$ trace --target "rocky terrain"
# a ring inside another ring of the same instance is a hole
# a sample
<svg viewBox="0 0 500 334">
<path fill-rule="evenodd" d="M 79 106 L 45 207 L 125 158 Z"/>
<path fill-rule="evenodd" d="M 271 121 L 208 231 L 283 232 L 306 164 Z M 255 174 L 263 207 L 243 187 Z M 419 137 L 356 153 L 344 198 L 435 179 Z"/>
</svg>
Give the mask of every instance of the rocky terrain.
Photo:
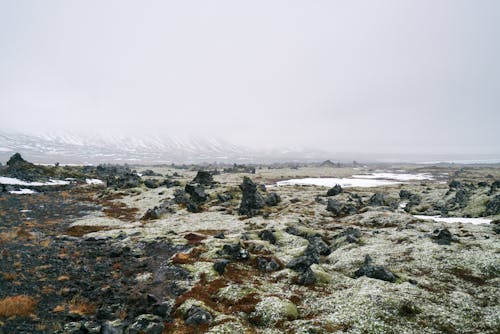
<svg viewBox="0 0 500 334">
<path fill-rule="evenodd" d="M 385 173 L 423 173 L 433 176 L 426 180 L 413 180 L 369 188 L 355 187 L 300 185 L 276 186 L 276 181 L 300 178 L 343 177 L 374 172 L 374 166 L 345 167 L 332 163 L 314 166 L 233 166 L 218 170 L 205 166 L 43 166 L 32 164 L 16 153 L 0 169 L 0 333 L 245 333 L 498 333 L 500 329 L 500 167 L 385 165 Z M 446 223 L 414 217 L 427 216 L 485 218 L 490 224 Z"/>
</svg>

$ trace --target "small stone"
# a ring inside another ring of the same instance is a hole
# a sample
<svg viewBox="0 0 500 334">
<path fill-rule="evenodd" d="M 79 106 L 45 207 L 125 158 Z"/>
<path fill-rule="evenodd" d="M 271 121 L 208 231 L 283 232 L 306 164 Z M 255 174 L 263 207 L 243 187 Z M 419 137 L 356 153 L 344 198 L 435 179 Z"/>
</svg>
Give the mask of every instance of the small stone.
<svg viewBox="0 0 500 334">
<path fill-rule="evenodd" d="M 267 241 L 272 244 L 275 244 L 276 242 L 276 238 L 273 233 L 269 230 L 264 230 L 259 233 L 259 237 L 263 240 Z"/>
<path fill-rule="evenodd" d="M 124 332 L 125 324 L 122 320 L 118 319 L 116 319 L 116 320 L 104 322 L 103 326 L 102 327 L 102 334 L 123 334 Z"/>
<path fill-rule="evenodd" d="M 221 239 L 225 239 L 225 236 L 223 232 L 221 232 L 219 233 L 215 235 L 214 234 L 214 238 Z"/>
<path fill-rule="evenodd" d="M 368 277 L 394 283 L 396 280 L 396 276 L 391 272 L 382 266 L 373 266 L 371 257 L 366 254 L 363 266 L 355 272 L 355 277 L 367 276 Z"/>
<path fill-rule="evenodd" d="M 269 259 L 262 257 L 258 257 L 257 260 L 257 266 L 260 271 L 267 272 L 271 272 L 279 270 L 281 267 L 279 263 L 275 260 L 273 258 Z"/>
<path fill-rule="evenodd" d="M 218 275 L 223 275 L 223 274 L 225 271 L 226 266 L 230 263 L 230 261 L 226 259 L 222 259 L 217 261 L 216 261 L 213 266 L 214 270 L 220 274 Z"/>
<path fill-rule="evenodd" d="M 303 271 L 305 272 L 300 273 L 297 279 L 297 284 L 307 286 L 307 285 L 311 285 L 316 283 L 317 279 L 314 273 L 310 267 Z"/>
<path fill-rule="evenodd" d="M 222 254 L 230 256 L 232 259 L 237 260 L 244 260 L 248 259 L 249 255 L 247 250 L 241 247 L 240 243 L 236 244 L 224 245 L 222 250 Z"/>
<path fill-rule="evenodd" d="M 71 334 L 78 334 L 83 333 L 82 328 L 82 324 L 78 322 L 71 322 L 66 324 L 65 324 L 63 328 L 64 328 L 64 333 Z"/>
<path fill-rule="evenodd" d="M 210 324 L 212 321 L 212 316 L 209 312 L 202 308 L 197 306 L 193 306 L 186 312 L 185 317 L 185 323 L 186 325 L 197 326 L 205 324 Z"/>
<path fill-rule="evenodd" d="M 327 191 L 327 196 L 335 196 L 341 193 L 342 193 L 343 189 L 342 188 L 339 184 L 336 184 L 335 186 Z"/>
<path fill-rule="evenodd" d="M 144 314 L 137 317 L 131 325 L 126 329 L 125 334 L 161 334 L 165 328 L 163 324 L 163 320 L 158 316 L 151 314 Z"/>
<path fill-rule="evenodd" d="M 281 198 L 277 193 L 273 192 L 271 193 L 269 193 L 265 200 L 266 204 L 266 205 L 271 206 L 276 206 L 281 202 Z"/>
<path fill-rule="evenodd" d="M 437 230 L 434 231 L 434 235 L 432 237 L 437 244 L 442 245 L 450 245 L 451 243 L 456 241 L 451 232 L 446 228 L 443 229 Z"/>
</svg>

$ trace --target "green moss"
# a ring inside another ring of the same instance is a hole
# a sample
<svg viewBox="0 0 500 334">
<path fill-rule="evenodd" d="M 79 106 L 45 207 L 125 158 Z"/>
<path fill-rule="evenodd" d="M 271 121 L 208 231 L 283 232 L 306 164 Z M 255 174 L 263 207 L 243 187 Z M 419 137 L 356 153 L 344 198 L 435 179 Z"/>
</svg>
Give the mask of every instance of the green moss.
<svg viewBox="0 0 500 334">
<path fill-rule="evenodd" d="M 251 316 L 255 321 L 258 325 L 265 326 L 269 326 L 274 325 L 280 321 L 297 319 L 299 315 L 297 308 L 293 303 L 287 300 L 276 297 L 267 297 L 257 304 L 255 311 Z"/>
</svg>

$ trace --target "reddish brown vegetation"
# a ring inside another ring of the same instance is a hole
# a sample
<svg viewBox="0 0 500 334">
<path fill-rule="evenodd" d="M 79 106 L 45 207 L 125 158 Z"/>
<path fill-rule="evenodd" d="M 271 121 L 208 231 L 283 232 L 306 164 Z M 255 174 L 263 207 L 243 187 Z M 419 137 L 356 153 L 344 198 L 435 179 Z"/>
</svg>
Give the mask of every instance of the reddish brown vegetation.
<svg viewBox="0 0 500 334">
<path fill-rule="evenodd" d="M 18 295 L 4 298 L 0 300 L 0 317 L 3 317 L 7 318 L 15 316 L 28 316 L 33 313 L 38 302 L 29 296 L 23 295 Z"/>
</svg>

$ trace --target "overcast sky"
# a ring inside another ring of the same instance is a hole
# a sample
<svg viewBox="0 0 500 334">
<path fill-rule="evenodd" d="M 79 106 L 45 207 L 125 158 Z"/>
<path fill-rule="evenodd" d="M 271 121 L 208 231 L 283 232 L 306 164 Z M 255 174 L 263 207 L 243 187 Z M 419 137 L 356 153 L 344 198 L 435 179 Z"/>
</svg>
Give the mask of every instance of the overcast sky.
<svg viewBox="0 0 500 334">
<path fill-rule="evenodd" d="M 149 134 L 217 137 L 252 147 L 307 146 L 337 151 L 443 153 L 500 153 L 500 0 L 477 0 L 309 1 L 166 1 L 46 1 L 0 0 L 0 130 L 41 131 L 65 130 L 90 133 Z"/>
</svg>

